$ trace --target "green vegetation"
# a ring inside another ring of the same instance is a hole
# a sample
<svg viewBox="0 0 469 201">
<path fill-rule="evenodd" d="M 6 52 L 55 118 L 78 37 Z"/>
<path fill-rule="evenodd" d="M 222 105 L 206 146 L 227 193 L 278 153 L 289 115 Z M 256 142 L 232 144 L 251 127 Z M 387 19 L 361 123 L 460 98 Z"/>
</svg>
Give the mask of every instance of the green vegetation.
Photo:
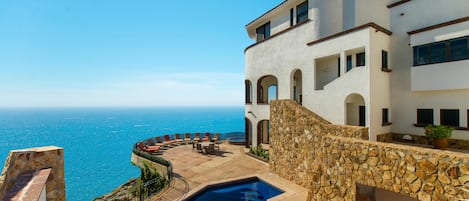
<svg viewBox="0 0 469 201">
<path fill-rule="evenodd" d="M 140 200 L 144 200 L 149 197 L 159 192 L 166 186 L 169 184 L 169 180 L 159 174 L 157 170 L 155 168 L 151 168 L 145 163 L 143 163 L 144 167 L 141 171 L 141 175 L 139 179 L 137 180 L 136 184 L 133 188 L 129 190 L 131 194 L 135 197 L 139 198 Z"/>
<path fill-rule="evenodd" d="M 435 126 L 431 125 L 429 125 L 425 127 L 425 133 L 427 137 L 434 139 L 446 138 L 450 138 L 452 135 L 453 128 L 451 127 L 440 125 Z"/>
<path fill-rule="evenodd" d="M 267 149 L 263 149 L 260 145 L 256 147 L 251 146 L 249 152 L 253 154 L 261 157 L 267 160 L 269 160 L 269 150 Z"/>
</svg>

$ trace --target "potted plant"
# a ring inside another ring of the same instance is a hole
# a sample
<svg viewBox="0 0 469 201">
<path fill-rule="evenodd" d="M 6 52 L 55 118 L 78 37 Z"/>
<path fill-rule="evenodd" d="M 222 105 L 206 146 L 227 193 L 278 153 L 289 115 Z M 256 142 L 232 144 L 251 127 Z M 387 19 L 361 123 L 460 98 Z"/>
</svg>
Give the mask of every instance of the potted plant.
<svg viewBox="0 0 469 201">
<path fill-rule="evenodd" d="M 448 140 L 452 135 L 453 128 L 448 126 L 440 125 L 435 126 L 433 125 L 429 125 L 425 127 L 425 132 L 426 136 L 432 139 L 434 148 L 442 149 L 446 149 L 448 146 Z"/>
</svg>

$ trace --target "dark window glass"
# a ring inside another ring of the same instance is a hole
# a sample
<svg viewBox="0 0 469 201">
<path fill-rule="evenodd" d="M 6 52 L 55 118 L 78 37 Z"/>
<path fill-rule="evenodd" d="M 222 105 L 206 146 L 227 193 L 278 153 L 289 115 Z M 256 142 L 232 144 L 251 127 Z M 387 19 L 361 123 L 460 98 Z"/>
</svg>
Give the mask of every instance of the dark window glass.
<svg viewBox="0 0 469 201">
<path fill-rule="evenodd" d="M 469 128 L 469 110 L 467 110 L 467 128 Z"/>
<path fill-rule="evenodd" d="M 337 77 L 340 77 L 340 71 L 341 73 L 340 64 L 341 61 L 339 56 L 338 61 L 338 72 Z"/>
<path fill-rule="evenodd" d="M 300 23 L 306 21 L 308 18 L 308 1 L 306 1 L 298 5 L 296 9 L 297 13 L 296 18 L 297 16 L 297 23 Z"/>
<path fill-rule="evenodd" d="M 389 112 L 388 108 L 383 108 L 382 111 L 382 121 L 383 125 L 385 123 L 389 123 Z"/>
<path fill-rule="evenodd" d="M 433 109 L 417 109 L 417 124 L 420 125 L 428 125 L 428 124 L 432 125 L 434 124 L 433 117 Z"/>
<path fill-rule="evenodd" d="M 257 39 L 257 41 L 260 41 L 265 39 L 269 37 L 270 37 L 270 22 L 267 23 L 261 26 L 256 29 Z"/>
<path fill-rule="evenodd" d="M 427 46 L 423 46 L 421 47 L 415 47 L 414 50 L 414 64 L 417 65 L 427 64 L 429 62 L 429 58 L 428 52 L 429 50 Z"/>
<path fill-rule="evenodd" d="M 450 41 L 450 60 L 453 61 L 465 59 L 468 59 L 469 57 L 469 51 L 468 42 L 468 38 L 463 38 L 459 39 L 456 39 L 452 41 Z"/>
<path fill-rule="evenodd" d="M 382 53 L 382 69 L 387 69 L 388 67 L 388 52 L 383 50 Z"/>
<path fill-rule="evenodd" d="M 252 89 L 251 84 L 249 80 L 245 80 L 245 103 L 247 104 L 251 104 L 252 102 L 251 97 L 252 99 Z"/>
<path fill-rule="evenodd" d="M 351 70 L 352 68 L 352 56 L 350 55 L 349 54 L 346 58 L 346 70 L 347 72 Z"/>
<path fill-rule="evenodd" d="M 438 63 L 445 62 L 446 58 L 446 43 L 437 43 L 429 46 L 430 52 L 430 63 Z"/>
<path fill-rule="evenodd" d="M 293 26 L 294 22 L 294 10 L 292 7 L 290 10 L 290 26 Z"/>
<path fill-rule="evenodd" d="M 356 54 L 356 66 L 365 66 L 365 52 L 360 53 Z"/>
<path fill-rule="evenodd" d="M 458 38 L 441 42 L 432 43 L 414 47 L 413 55 L 414 61 L 414 66 L 429 64 L 447 62 L 461 60 L 465 59 L 469 59 L 469 37 L 461 37 L 463 38 Z"/>
<path fill-rule="evenodd" d="M 459 110 L 455 109 L 444 109 L 440 110 L 440 124 L 443 125 L 450 126 L 459 127 Z"/>
</svg>

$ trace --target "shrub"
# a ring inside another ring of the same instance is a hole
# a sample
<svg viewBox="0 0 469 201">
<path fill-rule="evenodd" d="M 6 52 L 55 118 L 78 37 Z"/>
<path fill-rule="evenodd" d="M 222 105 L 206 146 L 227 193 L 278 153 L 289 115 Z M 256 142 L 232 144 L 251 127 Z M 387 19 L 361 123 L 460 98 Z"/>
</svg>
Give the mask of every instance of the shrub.
<svg viewBox="0 0 469 201">
<path fill-rule="evenodd" d="M 267 160 L 269 160 L 269 150 L 267 149 L 263 149 L 260 145 L 256 147 L 250 146 L 250 148 L 249 152 L 256 155 L 261 157 Z"/>
<path fill-rule="evenodd" d="M 426 136 L 433 139 L 444 138 L 450 138 L 452 135 L 453 128 L 451 127 L 446 126 L 442 125 L 432 126 L 434 125 L 429 125 L 425 127 L 425 132 Z"/>
</svg>

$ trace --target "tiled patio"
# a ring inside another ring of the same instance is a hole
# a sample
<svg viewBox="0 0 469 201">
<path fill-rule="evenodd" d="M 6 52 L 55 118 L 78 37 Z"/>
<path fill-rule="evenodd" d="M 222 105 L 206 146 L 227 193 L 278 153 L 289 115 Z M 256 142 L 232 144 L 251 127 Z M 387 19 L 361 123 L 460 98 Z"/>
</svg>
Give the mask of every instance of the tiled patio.
<svg viewBox="0 0 469 201">
<path fill-rule="evenodd" d="M 243 146 L 232 145 L 224 143 L 220 145 L 220 151 L 213 155 L 206 155 L 198 152 L 192 149 L 192 145 L 182 145 L 164 151 L 162 156 L 173 164 L 173 172 L 175 179 L 168 190 L 150 200 L 159 200 L 163 201 L 170 200 L 180 200 L 197 191 L 207 185 L 235 179 L 244 178 L 251 176 L 256 176 L 284 190 L 286 192 L 270 200 L 293 200 L 297 201 L 306 200 L 307 196 L 307 190 L 282 178 L 270 173 L 268 164 L 248 156 L 244 154 L 245 150 Z"/>
</svg>

